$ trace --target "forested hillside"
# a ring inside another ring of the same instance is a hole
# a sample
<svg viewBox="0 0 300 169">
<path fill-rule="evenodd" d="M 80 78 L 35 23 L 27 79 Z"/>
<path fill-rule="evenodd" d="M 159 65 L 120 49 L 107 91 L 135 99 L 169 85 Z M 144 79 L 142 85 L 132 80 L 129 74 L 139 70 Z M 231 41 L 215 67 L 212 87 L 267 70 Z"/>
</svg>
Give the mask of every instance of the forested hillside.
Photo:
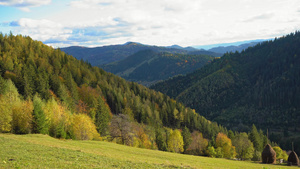
<svg viewBox="0 0 300 169">
<path fill-rule="evenodd" d="M 166 52 L 174 54 L 176 53 L 179 54 L 187 54 L 191 53 L 196 54 L 202 54 L 214 56 L 220 56 L 220 54 L 212 52 L 204 51 L 200 50 L 192 51 L 182 48 L 183 49 L 155 46 L 145 45 L 138 43 L 132 42 L 128 42 L 128 43 L 121 45 L 114 45 L 99 47 L 89 48 L 85 47 L 75 46 L 63 48 L 60 49 L 70 55 L 71 55 L 80 60 L 83 59 L 81 60 L 87 61 L 93 65 L 91 66 L 99 66 L 105 64 L 122 60 L 129 56 L 130 56 L 140 51 L 145 50 L 151 50 L 157 52 Z"/>
<path fill-rule="evenodd" d="M 270 137 L 275 138 L 287 148 L 291 147 L 291 140 L 284 140 L 286 137 L 291 136 L 293 132 L 298 133 L 300 125 L 300 104 L 300 65 L 300 32 L 295 32 L 283 37 L 270 41 L 264 42 L 239 53 L 228 53 L 219 59 L 215 59 L 212 63 L 186 76 L 174 78 L 151 87 L 162 92 L 183 103 L 187 106 L 194 108 L 208 119 L 219 122 L 221 124 L 234 129 L 246 130 L 253 124 L 265 130 L 268 128 L 271 133 Z M 299 143 L 300 139 L 294 136 L 292 139 Z"/>
<path fill-rule="evenodd" d="M 223 158 L 235 158 L 259 160 L 263 147 L 268 141 L 262 131 L 253 126 L 251 132 L 247 133 L 232 132 L 214 122 L 209 121 L 191 109 L 161 93 L 155 91 L 133 82 L 128 82 L 121 78 L 77 59 L 58 50 L 45 45 L 38 41 L 34 41 L 29 37 L 6 35 L 0 34 L 0 115 L 0 132 L 20 134 L 35 133 L 47 134 L 53 137 L 60 138 L 84 140 L 104 140 L 137 147 L 189 154 Z"/>
<path fill-rule="evenodd" d="M 101 66 L 105 71 L 111 72 L 124 78 L 127 80 L 137 82 L 146 86 L 148 86 L 160 80 L 164 80 L 169 78 L 180 74 L 183 75 L 191 72 L 203 66 L 211 61 L 214 57 L 206 55 L 199 55 L 175 54 L 163 52 L 157 52 L 150 50 L 144 50 L 136 53 L 120 61 Z"/>
</svg>

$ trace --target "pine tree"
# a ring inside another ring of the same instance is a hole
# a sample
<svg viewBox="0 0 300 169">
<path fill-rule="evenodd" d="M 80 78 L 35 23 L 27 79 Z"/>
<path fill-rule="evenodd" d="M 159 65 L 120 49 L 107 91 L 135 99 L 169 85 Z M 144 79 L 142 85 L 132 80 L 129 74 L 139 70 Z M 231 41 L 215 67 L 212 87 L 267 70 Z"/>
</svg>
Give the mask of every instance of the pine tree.
<svg viewBox="0 0 300 169">
<path fill-rule="evenodd" d="M 43 107 L 43 102 L 38 95 L 35 95 L 33 99 L 33 108 L 34 106 L 33 115 L 33 132 L 35 133 L 48 134 L 48 127 L 49 129 L 48 123 L 46 117 L 46 116 L 42 107 Z"/>
<path fill-rule="evenodd" d="M 249 138 L 252 143 L 253 143 L 254 149 L 260 152 L 262 152 L 263 146 L 262 147 L 262 142 L 259 134 L 255 125 L 253 124 L 251 131 L 249 135 Z"/>
<path fill-rule="evenodd" d="M 106 103 L 104 98 L 100 96 L 99 96 L 97 100 L 98 100 L 98 104 L 96 109 L 95 120 L 95 124 L 97 128 L 97 131 L 103 136 L 107 135 L 108 133 L 109 124 L 111 120 L 111 114 L 109 106 Z"/>
<path fill-rule="evenodd" d="M 162 151 L 167 151 L 167 147 L 166 142 L 164 138 L 160 129 L 157 129 L 156 132 L 156 141 L 155 139 L 158 149 Z"/>
<path fill-rule="evenodd" d="M 182 135 L 184 143 L 183 149 L 184 147 L 184 152 L 186 152 L 187 148 L 188 148 L 192 141 L 191 133 L 190 132 L 188 128 L 186 127 L 185 127 L 182 132 Z"/>
</svg>

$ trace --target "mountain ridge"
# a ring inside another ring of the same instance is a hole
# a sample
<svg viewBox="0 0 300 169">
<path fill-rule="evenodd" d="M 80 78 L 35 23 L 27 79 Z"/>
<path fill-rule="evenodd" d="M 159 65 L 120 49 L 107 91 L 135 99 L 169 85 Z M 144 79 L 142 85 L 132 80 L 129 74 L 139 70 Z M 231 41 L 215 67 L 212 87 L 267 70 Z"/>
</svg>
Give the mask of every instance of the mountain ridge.
<svg viewBox="0 0 300 169">
<path fill-rule="evenodd" d="M 148 50 L 146 49 L 152 50 L 158 52 L 168 52 L 173 54 L 177 53 L 178 54 L 196 54 L 192 52 L 197 52 L 197 54 L 208 54 L 216 57 L 220 57 L 222 55 L 214 52 L 209 52 L 195 49 L 190 47 L 184 48 L 183 47 L 177 48 L 172 48 L 160 46 L 156 46 L 146 45 L 140 43 L 134 42 L 127 42 L 127 43 L 119 45 L 112 45 L 99 47 L 87 48 L 89 47 L 73 46 L 59 49 L 69 54 L 80 60 L 82 59 L 82 60 L 90 62 L 93 66 L 99 66 L 105 64 L 122 60 L 131 55 L 142 50 Z"/>
<path fill-rule="evenodd" d="M 185 76 L 176 77 L 154 85 L 151 88 L 161 92 L 195 109 L 210 120 L 215 121 L 232 129 L 241 130 L 247 130 L 253 124 L 265 130 L 269 129 L 270 136 L 285 147 L 289 147 L 290 141 L 287 136 L 283 138 L 284 132 L 288 135 L 293 135 L 288 133 L 297 133 L 299 129 L 300 114 L 299 110 L 300 92 L 300 67 L 295 65 L 300 65 L 300 33 L 296 32 L 273 40 L 260 43 L 241 52 L 230 53 L 224 54 L 221 58 L 215 59 L 211 63 L 196 71 Z M 295 137 L 293 141 L 300 143 L 300 137 Z"/>
<path fill-rule="evenodd" d="M 136 53 L 120 61 L 110 63 L 105 65 L 101 65 L 102 68 L 107 71 L 113 73 L 122 77 L 127 80 L 137 82 L 146 86 L 148 86 L 158 81 L 166 79 L 177 75 L 184 74 L 191 72 L 197 69 L 210 62 L 214 57 L 207 55 L 197 55 L 177 54 L 173 54 L 165 52 L 156 52 L 152 50 L 144 50 Z"/>
</svg>

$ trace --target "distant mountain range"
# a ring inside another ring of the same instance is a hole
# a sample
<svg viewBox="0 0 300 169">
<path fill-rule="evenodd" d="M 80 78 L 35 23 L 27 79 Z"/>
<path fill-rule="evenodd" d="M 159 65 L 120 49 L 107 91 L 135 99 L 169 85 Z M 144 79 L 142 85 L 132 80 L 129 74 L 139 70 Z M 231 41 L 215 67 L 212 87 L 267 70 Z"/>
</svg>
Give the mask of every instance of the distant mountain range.
<svg viewBox="0 0 300 169">
<path fill-rule="evenodd" d="M 76 46 L 61 48 L 61 50 L 71 55 L 80 60 L 82 59 L 82 60 L 90 62 L 93 66 L 98 66 L 109 63 L 122 60 L 129 56 L 134 54 L 137 52 L 144 50 L 151 50 L 157 52 L 166 52 L 175 54 L 189 54 L 192 52 L 197 52 L 197 54 L 208 54 L 207 51 L 202 50 L 198 50 L 192 47 L 184 48 L 178 46 L 168 47 L 164 47 L 145 45 L 139 43 L 133 42 L 128 42 L 122 45 L 114 45 L 99 47 L 91 48 Z M 209 56 L 210 55 L 217 57 L 220 57 L 222 54 L 217 53 L 213 52 L 209 52 Z"/>
<path fill-rule="evenodd" d="M 251 42 L 243 44 L 237 46 L 233 45 L 227 46 L 225 47 L 221 45 L 208 50 L 200 49 L 193 47 L 182 47 L 178 45 L 166 46 L 166 47 L 146 45 L 140 43 L 134 42 L 128 42 L 124 44 L 118 45 L 113 45 L 98 47 L 91 48 L 78 46 L 73 46 L 60 49 L 70 55 L 71 55 L 80 60 L 88 61 L 94 66 L 99 66 L 105 64 L 122 60 L 131 55 L 142 50 L 152 50 L 156 52 L 165 52 L 181 54 L 204 55 L 210 55 L 216 57 L 221 57 L 224 53 L 229 52 L 241 51 L 251 46 L 255 45 L 262 41 L 254 41 L 256 42 Z"/>
<path fill-rule="evenodd" d="M 156 52 L 152 50 L 142 50 L 122 60 L 104 65 L 100 66 L 106 71 L 111 72 L 124 78 L 127 80 L 137 82 L 146 86 L 148 86 L 158 81 L 167 79 L 174 76 L 181 74 L 182 75 L 189 73 L 203 66 L 213 60 L 214 56 L 204 55 L 193 55 L 173 53 L 163 52 Z"/>
<path fill-rule="evenodd" d="M 248 49 L 246 48 L 251 47 L 256 45 L 261 42 L 249 42 L 251 43 L 247 43 L 236 46 L 235 45 L 225 46 L 227 47 L 223 46 L 215 47 L 208 50 L 208 51 L 217 53 L 221 53 L 223 54 L 227 52 L 234 52 L 236 51 L 241 52 L 243 50 Z"/>
</svg>

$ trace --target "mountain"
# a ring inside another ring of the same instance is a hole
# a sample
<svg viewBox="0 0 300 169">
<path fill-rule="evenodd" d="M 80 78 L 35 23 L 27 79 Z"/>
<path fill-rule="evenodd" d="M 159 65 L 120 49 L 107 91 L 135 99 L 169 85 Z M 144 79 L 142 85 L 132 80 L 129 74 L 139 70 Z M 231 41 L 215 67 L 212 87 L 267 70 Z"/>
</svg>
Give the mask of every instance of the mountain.
<svg viewBox="0 0 300 169">
<path fill-rule="evenodd" d="M 113 73 L 122 77 L 127 80 L 137 82 L 146 86 L 148 86 L 158 81 L 167 79 L 176 75 L 189 73 L 203 66 L 211 61 L 214 57 L 206 55 L 195 55 L 179 54 L 175 53 L 175 54 L 163 52 L 157 52 L 150 50 L 144 50 L 136 53 L 120 61 L 115 62 L 100 66 L 107 71 Z"/>
<path fill-rule="evenodd" d="M 215 121 L 232 129 L 244 130 L 253 124 L 265 130 L 269 129 L 270 138 L 273 138 L 286 148 L 290 147 L 290 142 L 298 140 L 300 144 L 300 138 L 297 134 L 300 129 L 300 73 L 300 32 L 295 32 L 283 37 L 270 41 L 263 42 L 240 53 L 229 53 L 220 58 L 212 60 L 212 63 L 205 66 L 199 70 L 185 76 L 176 77 L 171 79 L 154 85 L 151 88 L 166 94 L 190 107 L 195 109 L 210 120 Z M 285 140 L 289 135 L 292 140 Z"/>
<path fill-rule="evenodd" d="M 133 82 L 128 82 L 122 78 L 110 73 L 106 72 L 98 67 L 92 67 L 89 63 L 79 60 L 59 50 L 45 45 L 41 42 L 32 40 L 30 37 L 7 35 L 0 34 L 0 133 L 24 134 L 35 133 L 65 139 L 88 140 L 103 140 L 130 146 L 171 152 L 229 158 L 242 157 L 244 152 L 235 151 L 235 147 L 239 148 L 244 147 L 245 142 L 251 148 L 246 150 L 252 157 L 253 149 L 261 153 L 263 146 L 269 142 L 267 136 L 253 126 L 249 134 L 234 132 L 223 127 L 215 122 L 210 121 L 200 115 L 196 111 L 165 95 Z M 242 136 L 244 141 L 239 141 Z M 252 158 L 248 156 L 244 158 Z"/>
<path fill-rule="evenodd" d="M 197 51 L 199 50 L 193 47 L 182 47 L 178 45 L 171 45 L 173 46 L 168 46 L 165 48 L 171 48 L 178 49 L 182 49 L 188 51 Z"/>
<path fill-rule="evenodd" d="M 193 52 L 197 50 L 195 50 L 188 47 L 188 48 L 177 47 L 174 48 L 164 47 L 145 45 L 139 43 L 133 42 L 128 42 L 122 45 L 113 45 L 100 47 L 90 48 L 77 46 L 73 46 L 59 49 L 71 55 L 80 60 L 82 59 L 82 60 L 90 62 L 93 66 L 99 66 L 103 64 L 107 64 L 113 62 L 119 61 L 124 59 L 129 56 L 132 55 L 137 52 L 143 50 L 152 50 L 156 52 L 165 52 L 183 54 L 188 54 L 189 52 Z M 210 55 L 217 56 L 221 55 L 210 51 Z M 199 51 L 198 53 L 202 54 L 206 54 L 206 52 Z"/>
<path fill-rule="evenodd" d="M 257 44 L 261 42 L 257 41 L 255 42 L 245 43 L 237 46 L 233 45 L 229 46 L 224 47 L 226 46 L 221 46 L 212 48 L 207 51 L 218 53 L 222 53 L 223 54 L 227 52 L 234 52 L 236 51 L 241 52 L 249 47 L 255 46 Z"/>
<path fill-rule="evenodd" d="M 139 142 L 138 134 L 142 134 L 143 140 L 148 148 L 161 149 L 161 147 L 157 147 L 155 133 L 162 131 L 165 132 L 161 137 L 167 139 L 165 133 L 173 129 L 182 129 L 186 127 L 191 131 L 197 130 L 202 133 L 204 137 L 210 139 L 216 136 L 219 132 L 227 133 L 226 129 L 216 123 L 207 120 L 191 109 L 163 94 L 155 91 L 133 82 L 128 82 L 124 79 L 110 73 L 106 72 L 98 67 L 92 67 L 88 62 L 80 61 L 58 49 L 54 49 L 38 41 L 34 41 L 29 37 L 6 35 L 0 34 L 0 107 L 1 111 L 0 122 L 0 132 L 7 132 L 19 134 L 36 133 L 48 134 L 51 136 L 59 138 L 67 138 L 88 140 L 89 139 L 99 139 L 99 132 L 103 139 L 108 140 L 115 135 L 114 141 L 124 144 L 135 146 L 139 146 Z M 126 130 L 129 135 L 121 140 L 118 134 L 118 130 L 112 127 L 120 120 L 127 126 Z M 168 149 L 162 148 L 165 152 Z M 161 140 L 164 144 L 166 145 L 165 141 Z"/>
</svg>

